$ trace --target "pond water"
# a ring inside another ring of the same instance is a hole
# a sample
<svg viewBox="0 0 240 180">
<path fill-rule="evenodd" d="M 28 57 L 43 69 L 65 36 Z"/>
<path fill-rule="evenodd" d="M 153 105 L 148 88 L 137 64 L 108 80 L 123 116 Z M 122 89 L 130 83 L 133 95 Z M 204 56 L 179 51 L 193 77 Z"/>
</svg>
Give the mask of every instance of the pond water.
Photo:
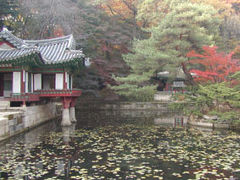
<svg viewBox="0 0 240 180">
<path fill-rule="evenodd" d="M 239 134 L 228 131 L 214 131 L 207 129 L 197 129 L 186 126 L 186 118 L 179 115 L 166 113 L 166 114 L 159 113 L 120 111 L 122 112 L 108 111 L 102 111 L 98 112 L 77 112 L 78 123 L 68 127 L 62 128 L 58 126 L 59 120 L 53 121 L 34 129 L 29 132 L 22 134 L 0 144 L 0 179 L 164 179 L 168 180 L 175 179 L 240 179 L 240 138 Z"/>
</svg>

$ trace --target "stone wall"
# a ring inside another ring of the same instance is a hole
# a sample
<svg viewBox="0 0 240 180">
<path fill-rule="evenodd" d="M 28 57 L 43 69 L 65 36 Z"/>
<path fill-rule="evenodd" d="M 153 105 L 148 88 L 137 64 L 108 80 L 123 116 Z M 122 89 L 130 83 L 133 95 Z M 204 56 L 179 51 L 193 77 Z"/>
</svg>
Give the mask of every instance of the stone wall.
<svg viewBox="0 0 240 180">
<path fill-rule="evenodd" d="M 161 91 L 163 92 L 159 92 L 155 94 L 154 95 L 154 100 L 157 101 L 167 101 L 165 102 L 170 101 L 172 100 L 172 92 L 168 91 Z"/>
<path fill-rule="evenodd" d="M 0 140 L 2 140 L 9 137 L 14 135 L 18 132 L 20 132 L 24 129 L 23 118 L 23 112 L 19 111 L 15 111 L 17 112 L 1 112 L 0 121 Z"/>
<path fill-rule="evenodd" d="M 187 123 L 193 126 L 196 126 L 208 128 L 215 129 L 213 128 L 220 129 L 231 129 L 230 124 L 224 123 L 218 123 L 206 122 L 202 122 L 190 121 Z"/>
<path fill-rule="evenodd" d="M 1 116 L 0 123 L 0 140 L 4 139 L 8 134 L 9 132 L 8 119 L 6 118 L 2 118 Z"/>
<path fill-rule="evenodd" d="M 230 123 L 224 122 L 217 122 L 218 120 L 217 121 L 218 117 L 216 116 L 210 116 L 204 115 L 204 116 L 200 118 L 196 116 L 193 116 L 193 115 L 189 117 L 188 123 L 189 125 L 201 127 L 215 129 L 215 128 L 218 129 L 232 129 Z M 215 120 L 216 122 L 214 122 Z"/>
<path fill-rule="evenodd" d="M 158 124 L 162 125 L 163 124 L 172 124 L 173 126 L 180 125 L 185 126 L 187 123 L 187 118 L 186 116 L 178 115 L 174 115 L 167 113 L 169 114 L 164 114 L 164 116 L 160 117 L 154 119 L 154 124 L 158 125 Z"/>
<path fill-rule="evenodd" d="M 19 109 L 19 111 L 14 111 L 16 112 L 9 111 L 1 112 L 0 115 L 0 141 L 15 135 L 29 129 L 37 126 L 49 120 L 53 119 L 61 115 L 60 109 L 61 111 L 61 105 L 59 105 L 55 103 L 47 103 L 49 104 L 42 105 L 38 105 L 26 107 Z"/>
<path fill-rule="evenodd" d="M 57 115 L 57 111 L 56 104 L 54 103 L 49 103 L 45 105 L 41 105 L 26 107 L 24 114 L 24 119 L 23 117 L 24 124 L 24 128 L 29 128 L 35 126 L 44 122 L 50 119 L 52 119 L 56 117 Z"/>
<path fill-rule="evenodd" d="M 166 111 L 170 111 L 168 107 L 169 103 L 167 102 L 118 102 L 114 103 L 108 102 L 90 102 L 86 103 L 82 102 L 76 106 L 77 109 L 86 110 L 151 110 Z"/>
</svg>

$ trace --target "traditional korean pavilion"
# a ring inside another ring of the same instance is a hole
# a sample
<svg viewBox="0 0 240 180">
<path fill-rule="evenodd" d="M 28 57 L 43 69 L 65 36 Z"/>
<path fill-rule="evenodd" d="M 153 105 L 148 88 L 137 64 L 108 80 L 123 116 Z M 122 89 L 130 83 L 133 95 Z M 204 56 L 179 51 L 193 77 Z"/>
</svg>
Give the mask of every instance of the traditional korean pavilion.
<svg viewBox="0 0 240 180">
<path fill-rule="evenodd" d="M 159 86 L 158 89 L 159 87 L 158 91 L 168 91 L 175 92 L 179 91 L 183 92 L 185 87 L 186 87 L 185 83 L 186 79 L 186 77 L 184 73 L 181 69 L 177 69 L 176 72 L 175 77 L 173 78 L 170 77 L 173 76 L 170 72 L 167 71 L 159 72 L 156 74 L 156 78 L 155 76 L 154 79 L 159 81 L 160 88 Z M 169 79 L 172 79 L 170 82 Z"/>
<path fill-rule="evenodd" d="M 0 99 L 22 104 L 22 105 L 31 104 L 52 98 L 62 98 L 63 110 L 62 117 L 63 115 L 62 125 L 70 125 L 72 121 L 76 121 L 75 114 L 75 106 L 77 97 L 81 96 L 81 91 L 73 88 L 73 74 L 74 70 L 85 64 L 86 57 L 81 50 L 76 50 L 75 42 L 73 36 L 71 35 L 56 38 L 41 40 L 24 40 L 15 36 L 4 27 L 0 34 Z"/>
</svg>

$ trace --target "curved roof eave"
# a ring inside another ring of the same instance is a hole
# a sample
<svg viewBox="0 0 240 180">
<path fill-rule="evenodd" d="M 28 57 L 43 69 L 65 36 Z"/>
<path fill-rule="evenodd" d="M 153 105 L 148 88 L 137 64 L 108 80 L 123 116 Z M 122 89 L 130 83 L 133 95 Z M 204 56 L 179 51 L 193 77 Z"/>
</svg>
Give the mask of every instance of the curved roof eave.
<svg viewBox="0 0 240 180">
<path fill-rule="evenodd" d="M 45 44 L 52 43 L 57 43 L 57 42 L 66 40 L 70 41 L 73 37 L 73 35 L 71 34 L 69 35 L 68 35 L 60 37 L 48 39 L 36 40 L 24 40 L 25 43 L 31 45 L 38 45 L 43 44 L 47 43 Z"/>
<path fill-rule="evenodd" d="M 7 28 L 3 28 L 1 32 L 0 33 L 0 38 L 3 38 L 10 42 L 11 44 L 17 48 L 21 48 L 23 46 L 21 45 L 26 45 L 23 40 L 17 37 L 10 32 Z"/>
<path fill-rule="evenodd" d="M 65 63 L 69 63 L 75 59 L 81 59 L 85 58 L 85 56 L 82 51 L 83 50 L 75 50 L 75 42 L 74 38 L 72 34 L 65 36 L 50 39 L 36 40 L 23 40 L 15 36 L 9 31 L 5 28 L 0 33 L 0 37 L 3 36 L 7 41 L 12 42 L 17 46 L 17 49 L 6 50 L 1 52 L 0 50 L 0 61 L 4 61 L 23 57 L 28 55 L 31 54 L 37 53 L 42 64 L 49 65 L 53 65 Z"/>
</svg>

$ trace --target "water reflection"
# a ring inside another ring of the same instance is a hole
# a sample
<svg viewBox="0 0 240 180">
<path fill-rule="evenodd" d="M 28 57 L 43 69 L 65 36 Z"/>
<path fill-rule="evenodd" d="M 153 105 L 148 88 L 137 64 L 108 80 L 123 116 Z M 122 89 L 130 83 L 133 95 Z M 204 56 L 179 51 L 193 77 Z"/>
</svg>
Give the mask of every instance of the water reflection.
<svg viewBox="0 0 240 180">
<path fill-rule="evenodd" d="M 35 128 L 31 129 L 28 131 L 24 133 L 20 134 L 2 142 L 0 142 L 0 151 L 11 149 L 11 146 L 14 146 L 15 143 L 19 143 L 23 144 L 24 147 L 29 148 L 33 147 L 40 143 L 41 141 L 41 137 L 50 133 L 51 132 L 56 131 L 60 128 L 57 125 L 59 120 L 57 119 L 53 121 L 52 121 Z M 23 153 L 25 150 L 26 149 L 22 149 Z M 0 155 L 0 160 L 1 158 L 1 153 Z"/>
<path fill-rule="evenodd" d="M 213 134 L 207 135 L 198 131 L 187 128 L 186 126 L 187 118 L 178 114 L 162 114 L 150 112 L 145 113 L 140 111 L 134 112 L 126 111 L 111 112 L 100 111 L 98 112 L 78 112 L 78 122 L 67 127 L 61 127 L 59 121 L 51 122 L 22 135 L 3 144 L 0 153 L 0 179 L 9 177 L 15 179 L 45 179 L 49 178 L 62 179 L 81 179 L 85 178 L 92 179 L 140 179 L 143 177 L 149 179 L 158 179 L 162 178 L 167 179 L 192 179 L 196 178 L 195 174 L 207 167 L 207 171 L 214 173 L 217 167 L 219 173 L 224 174 L 218 178 L 229 177 L 233 174 L 231 169 L 220 169 L 224 166 L 230 166 L 234 170 L 236 164 L 240 164 L 240 158 L 236 155 L 240 154 L 240 145 L 238 137 L 229 137 L 228 134 L 219 136 Z M 217 160 L 223 158 L 226 153 L 230 158 L 223 159 L 220 167 Z M 233 156 L 238 162 L 232 162 Z M 226 141 L 222 140 L 226 135 Z M 174 128 L 176 127 L 186 127 L 186 128 Z M 208 159 L 204 158 L 208 155 Z"/>
<path fill-rule="evenodd" d="M 154 124 L 157 125 L 170 125 L 174 127 L 183 127 L 187 125 L 187 117 L 186 117 L 179 115 L 172 115 L 166 114 L 165 116 L 161 116 L 161 117 L 154 118 Z"/>
<path fill-rule="evenodd" d="M 71 140 L 71 138 L 74 134 L 76 126 L 76 123 L 73 123 L 69 126 L 63 126 L 62 129 L 63 142 L 66 144 L 70 144 L 69 143 Z"/>
<path fill-rule="evenodd" d="M 69 179 L 71 166 L 72 163 L 71 160 L 65 159 L 67 160 L 57 160 L 56 163 L 55 171 L 55 175 L 60 177 L 64 177 L 64 179 Z"/>
</svg>

